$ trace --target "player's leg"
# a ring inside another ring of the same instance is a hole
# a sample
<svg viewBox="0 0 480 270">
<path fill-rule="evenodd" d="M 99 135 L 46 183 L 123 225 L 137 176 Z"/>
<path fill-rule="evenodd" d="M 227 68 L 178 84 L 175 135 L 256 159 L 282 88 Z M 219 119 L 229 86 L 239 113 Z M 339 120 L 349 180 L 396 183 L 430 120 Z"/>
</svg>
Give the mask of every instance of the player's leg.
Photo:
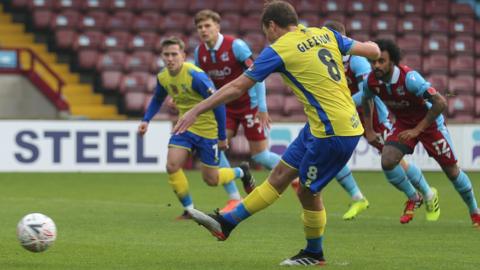
<svg viewBox="0 0 480 270">
<path fill-rule="evenodd" d="M 415 164 L 406 162 L 403 158 L 400 163 L 400 164 L 406 173 L 407 177 L 414 187 L 422 193 L 426 207 L 426 219 L 429 221 L 437 221 L 440 215 L 439 199 L 438 192 L 435 187 L 430 187 L 423 174 L 419 168 Z"/>
<path fill-rule="evenodd" d="M 195 142 L 195 147 L 202 163 L 202 172 L 203 180 L 210 186 L 214 186 L 223 185 L 233 181 L 238 178 L 241 179 L 250 174 L 248 168 L 235 167 L 233 168 L 218 168 L 219 162 L 219 156 L 217 140 L 204 138 L 197 136 L 197 140 Z"/>
<path fill-rule="evenodd" d="M 207 215 L 197 210 L 192 211 L 192 215 L 195 221 L 206 228 L 219 240 L 226 240 L 234 228 L 241 222 L 252 215 L 274 203 L 280 196 L 280 195 L 298 175 L 298 168 L 305 152 L 305 145 L 306 137 L 309 133 L 309 128 L 307 124 L 302 130 L 297 138 L 292 142 L 283 156 L 287 161 L 281 161 L 272 171 L 266 180 L 251 193 L 236 207 L 232 211 L 222 214 L 216 213 L 211 215 Z"/>
<path fill-rule="evenodd" d="M 364 196 L 357 184 L 349 167 L 346 164 L 335 177 L 337 181 L 342 187 L 351 197 L 352 201 L 348 210 L 343 216 L 343 220 L 349 220 L 354 218 L 360 213 L 368 208 L 369 204 L 368 200 Z"/>
<path fill-rule="evenodd" d="M 220 211 L 227 211 L 234 207 L 240 202 L 241 198 L 239 191 L 236 185 L 235 181 L 231 181 L 223 184 L 224 191 L 225 190 L 229 197 L 226 206 Z M 238 126 L 233 119 L 227 116 L 227 130 L 226 128 L 227 138 L 228 142 L 230 142 L 231 138 L 235 135 L 235 126 Z M 230 168 L 231 166 L 226 156 L 224 151 L 220 151 L 220 155 L 219 159 L 221 168 Z"/>
<path fill-rule="evenodd" d="M 323 206 L 321 199 L 320 192 L 346 164 L 351 156 L 360 137 L 332 137 L 326 138 L 310 140 L 299 168 L 299 175 L 301 187 L 296 191 L 303 208 L 302 218 L 304 226 L 305 237 L 307 243 L 305 248 L 296 255 L 283 261 L 280 265 L 315 265 L 324 264 L 323 249 L 322 245 L 324 232 L 326 224 L 326 211 Z"/>
<path fill-rule="evenodd" d="M 168 150 L 167 157 L 167 164 L 166 168 L 168 175 L 169 183 L 180 202 L 185 210 L 181 216 L 177 217 L 177 219 L 188 219 L 189 217 L 187 210 L 193 208 L 194 206 L 192 198 L 189 192 L 189 187 L 187 178 L 182 169 L 188 157 L 190 149 L 186 141 L 179 138 L 182 135 L 174 135 L 177 137 L 173 143 L 175 143 L 178 145 L 172 144 L 172 138 L 170 141 L 170 146 Z"/>
<path fill-rule="evenodd" d="M 414 216 L 414 211 L 423 204 L 423 199 L 420 194 L 416 191 L 414 187 L 408 179 L 406 174 L 403 168 L 399 165 L 400 159 L 401 161 L 404 155 L 403 151 L 398 148 L 403 147 L 397 144 L 393 145 L 386 144 L 383 149 L 381 158 L 382 162 L 382 168 L 385 175 L 388 181 L 399 190 L 403 192 L 407 196 L 408 200 L 405 204 L 404 212 L 399 221 L 403 224 L 410 222 Z"/>
<path fill-rule="evenodd" d="M 425 132 L 425 134 L 422 134 L 421 141 L 430 156 L 434 158 L 442 168 L 443 170 L 454 186 L 456 190 L 462 198 L 467 206 L 474 226 L 480 226 L 480 213 L 477 202 L 475 198 L 471 181 L 468 176 L 459 168 L 449 133 L 445 125 L 435 129 L 430 129 Z"/>
</svg>

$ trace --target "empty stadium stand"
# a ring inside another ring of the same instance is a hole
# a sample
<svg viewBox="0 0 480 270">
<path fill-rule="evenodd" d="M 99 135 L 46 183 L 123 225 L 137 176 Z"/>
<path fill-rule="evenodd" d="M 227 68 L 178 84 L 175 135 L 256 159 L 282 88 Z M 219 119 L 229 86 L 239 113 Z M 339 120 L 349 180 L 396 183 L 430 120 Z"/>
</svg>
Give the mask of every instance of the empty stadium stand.
<svg viewBox="0 0 480 270">
<path fill-rule="evenodd" d="M 215 0 L 11 0 L 6 2 L 8 11 L 14 14 L 23 14 L 32 19 L 25 21 L 27 28 L 47 36 L 53 51 L 70 54 L 73 59 L 70 63 L 73 70 L 95 75 L 95 92 L 117 97 L 120 111 L 132 116 L 142 115 L 155 82 L 155 75 L 163 66 L 159 54 L 159 42 L 166 36 L 174 34 L 184 38 L 190 60 L 195 47 L 199 42 L 192 19 L 194 13 L 205 8 L 211 8 L 221 13 L 223 19 L 221 24 L 222 32 L 244 38 L 257 55 L 267 43 L 259 27 L 259 15 L 263 1 L 247 0 L 227 1 Z M 331 18 L 345 23 L 349 36 L 361 40 L 381 38 L 394 38 L 404 52 L 403 63 L 420 71 L 440 91 L 448 95 L 449 110 L 446 114 L 450 119 L 460 121 L 478 121 L 480 112 L 479 104 L 480 94 L 480 41 L 476 41 L 480 36 L 480 23 L 471 4 L 475 1 L 420 0 L 291 0 L 298 12 L 301 22 L 313 26 L 318 26 Z M 282 83 L 279 75 L 275 74 L 266 79 L 269 107 L 275 121 L 297 121 L 303 119 L 303 110 L 293 97 L 291 91 Z M 165 109 L 157 118 L 164 119 L 169 112 Z M 67 73 L 78 84 L 77 74 Z M 49 54 L 49 58 L 56 64 L 53 54 Z M 82 84 L 81 89 L 89 88 Z"/>
</svg>

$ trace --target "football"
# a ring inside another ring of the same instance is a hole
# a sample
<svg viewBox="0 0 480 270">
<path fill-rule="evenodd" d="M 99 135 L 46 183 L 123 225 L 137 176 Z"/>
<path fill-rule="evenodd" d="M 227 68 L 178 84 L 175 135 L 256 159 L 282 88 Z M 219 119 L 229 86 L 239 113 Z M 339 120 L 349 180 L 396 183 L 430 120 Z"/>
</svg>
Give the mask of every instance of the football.
<svg viewBox="0 0 480 270">
<path fill-rule="evenodd" d="M 22 246 L 26 249 L 32 252 L 42 252 L 48 249 L 48 247 L 52 245 L 55 240 L 57 235 L 56 226 L 52 219 L 47 216 L 40 213 L 32 213 L 23 217 L 19 222 L 17 226 L 17 238 Z"/>
</svg>

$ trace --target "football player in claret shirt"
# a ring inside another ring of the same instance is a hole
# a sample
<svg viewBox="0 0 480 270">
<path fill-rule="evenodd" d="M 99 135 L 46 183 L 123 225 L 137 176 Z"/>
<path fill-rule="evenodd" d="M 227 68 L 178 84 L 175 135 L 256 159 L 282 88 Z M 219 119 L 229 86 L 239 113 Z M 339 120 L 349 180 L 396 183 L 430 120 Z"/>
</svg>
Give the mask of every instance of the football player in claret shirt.
<svg viewBox="0 0 480 270">
<path fill-rule="evenodd" d="M 225 185 L 237 178 L 241 179 L 248 194 L 254 187 L 253 179 L 247 167 L 225 168 L 218 168 L 219 162 L 218 150 L 226 148 L 225 119 L 225 108 L 222 104 L 199 117 L 195 123 L 184 133 L 170 136 L 167 158 L 167 171 L 170 185 L 184 208 L 184 213 L 176 219 L 187 219 L 191 216 L 188 211 L 194 207 L 193 201 L 189 192 L 188 181 L 182 169 L 191 151 L 195 150 L 202 164 L 201 170 L 204 181 L 210 186 Z M 181 116 L 198 103 L 212 94 L 215 90 L 213 83 L 201 69 L 190 63 L 185 63 L 184 43 L 178 38 L 173 37 L 163 40 L 161 46 L 162 50 L 161 56 L 167 67 L 157 75 L 157 87 L 138 130 L 139 134 L 143 135 L 147 132 L 149 122 L 159 110 L 167 95 L 171 96 Z"/>
<path fill-rule="evenodd" d="M 242 74 L 253 63 L 252 52 L 247 44 L 243 40 L 227 35 L 220 34 L 220 15 L 214 11 L 208 10 L 202 10 L 197 13 L 194 18 L 194 22 L 200 39 L 202 43 L 196 48 L 194 54 L 195 64 L 208 74 L 218 89 L 230 82 Z M 263 82 L 257 83 L 245 93 L 236 99 L 226 103 L 226 119 L 227 136 L 228 140 L 235 136 L 241 124 L 243 127 L 245 136 L 248 141 L 252 160 L 270 170 L 279 162 L 280 156 L 268 150 L 268 142 L 265 129 L 269 127 L 269 117 L 267 112 L 265 86 Z M 229 167 L 229 163 L 225 156 L 221 152 L 221 166 Z M 229 211 L 239 203 L 239 201 L 231 203 L 231 208 L 225 208 L 221 211 Z"/>
<path fill-rule="evenodd" d="M 267 179 L 230 212 L 208 215 L 194 208 L 191 213 L 194 220 L 207 229 L 219 240 L 226 240 L 234 228 L 244 220 L 274 203 L 296 177 L 300 178 L 301 185 L 296 192 L 303 209 L 302 218 L 307 246 L 296 255 L 281 262 L 281 265 L 320 265 L 325 263 L 322 244 L 326 221 L 326 212 L 322 200 L 321 191 L 347 163 L 364 131 L 347 85 L 343 70 L 342 55 L 354 54 L 376 59 L 380 54 L 378 47 L 374 42 L 357 42 L 325 27 L 319 28 L 308 28 L 298 23 L 298 17 L 292 5 L 284 1 L 271 1 L 266 4 L 261 17 L 261 24 L 264 32 L 271 45 L 263 50 L 250 68 L 236 79 L 224 86 L 207 99 L 198 104 L 180 118 L 173 130 L 176 134 L 181 134 L 205 112 L 225 102 L 231 101 L 245 93 L 257 82 L 261 82 L 271 73 L 280 72 L 284 80 L 290 87 L 299 101 L 304 105 L 308 121 L 296 139 L 290 144 L 280 161 L 274 168 Z"/>
<path fill-rule="evenodd" d="M 474 226 L 480 226 L 480 214 L 469 177 L 458 166 L 451 139 L 442 114 L 447 105 L 445 98 L 427 81 L 417 72 L 404 65 L 399 64 L 401 55 L 398 46 L 391 40 L 381 39 L 376 42 L 381 50 L 381 58 L 371 61 L 373 70 L 364 84 L 363 106 L 366 119 L 365 124 L 365 131 L 367 139 L 372 142 L 379 139 L 379 134 L 372 129 L 372 116 L 369 103 L 376 95 L 385 103 L 389 110 L 395 117 L 396 121 L 386 139 L 381 158 L 382 166 L 386 175 L 390 182 L 406 193 L 412 194 L 406 204 L 405 214 L 411 213 L 422 204 L 422 199 L 418 195 L 413 187 L 407 187 L 405 171 L 399 165 L 399 161 L 407 154 L 412 154 L 416 145 L 421 142 L 430 156 L 436 160 L 468 207 L 471 220 Z M 432 203 L 426 202 L 427 211 L 433 211 L 437 220 L 440 213 L 437 200 Z"/>
<path fill-rule="evenodd" d="M 371 71 L 371 66 L 369 62 L 365 57 L 352 55 L 343 56 L 343 61 L 348 85 L 358 112 L 364 125 L 364 120 L 361 103 L 363 94 L 363 83 Z M 387 108 L 379 97 L 375 97 L 371 109 L 373 130 L 381 135 L 382 140 L 372 141 L 369 143 L 381 153 L 383 148 L 386 136 L 391 129 L 392 125 L 389 119 L 389 113 Z M 413 163 L 409 164 L 403 158 L 400 164 L 405 172 L 410 183 L 403 184 L 403 186 L 413 186 L 418 189 L 422 193 L 429 204 L 434 204 L 436 199 L 435 194 L 428 184 L 419 168 Z M 345 28 L 343 24 L 335 21 L 328 21 L 324 25 L 345 35 Z M 365 200 L 355 201 L 345 215 L 354 213 L 365 208 Z M 408 211 L 401 216 L 400 220 L 402 224 L 408 223 L 414 216 Z M 353 187 L 355 182 L 350 174 L 346 179 L 341 182 L 342 186 Z M 437 220 L 439 211 L 426 211 L 427 219 L 432 220 Z M 347 166 L 340 172 L 349 171 Z M 351 176 L 352 180 L 347 179 Z M 407 196 L 412 194 L 406 193 Z M 412 189 L 404 189 L 408 191 Z M 340 177 L 337 174 L 337 179 Z"/>
</svg>

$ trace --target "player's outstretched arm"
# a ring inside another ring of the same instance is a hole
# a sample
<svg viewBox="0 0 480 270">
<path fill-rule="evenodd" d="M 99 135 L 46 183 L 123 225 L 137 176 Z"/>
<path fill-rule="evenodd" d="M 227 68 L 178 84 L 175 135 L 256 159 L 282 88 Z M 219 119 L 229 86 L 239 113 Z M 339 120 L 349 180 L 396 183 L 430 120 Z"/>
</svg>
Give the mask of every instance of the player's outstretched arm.
<svg viewBox="0 0 480 270">
<path fill-rule="evenodd" d="M 353 55 L 357 55 L 367 57 L 368 59 L 375 60 L 379 58 L 381 53 L 381 52 L 378 46 L 375 42 L 369 41 L 365 42 L 355 41 L 355 42 L 349 53 Z"/>
<path fill-rule="evenodd" d="M 179 134 L 185 132 L 195 121 L 198 116 L 199 115 L 218 106 L 223 103 L 227 103 L 238 98 L 251 88 L 256 82 L 248 77 L 242 74 L 231 82 L 225 85 L 208 98 L 199 103 L 190 110 L 183 115 L 178 121 L 173 130 L 173 134 Z"/>
</svg>

